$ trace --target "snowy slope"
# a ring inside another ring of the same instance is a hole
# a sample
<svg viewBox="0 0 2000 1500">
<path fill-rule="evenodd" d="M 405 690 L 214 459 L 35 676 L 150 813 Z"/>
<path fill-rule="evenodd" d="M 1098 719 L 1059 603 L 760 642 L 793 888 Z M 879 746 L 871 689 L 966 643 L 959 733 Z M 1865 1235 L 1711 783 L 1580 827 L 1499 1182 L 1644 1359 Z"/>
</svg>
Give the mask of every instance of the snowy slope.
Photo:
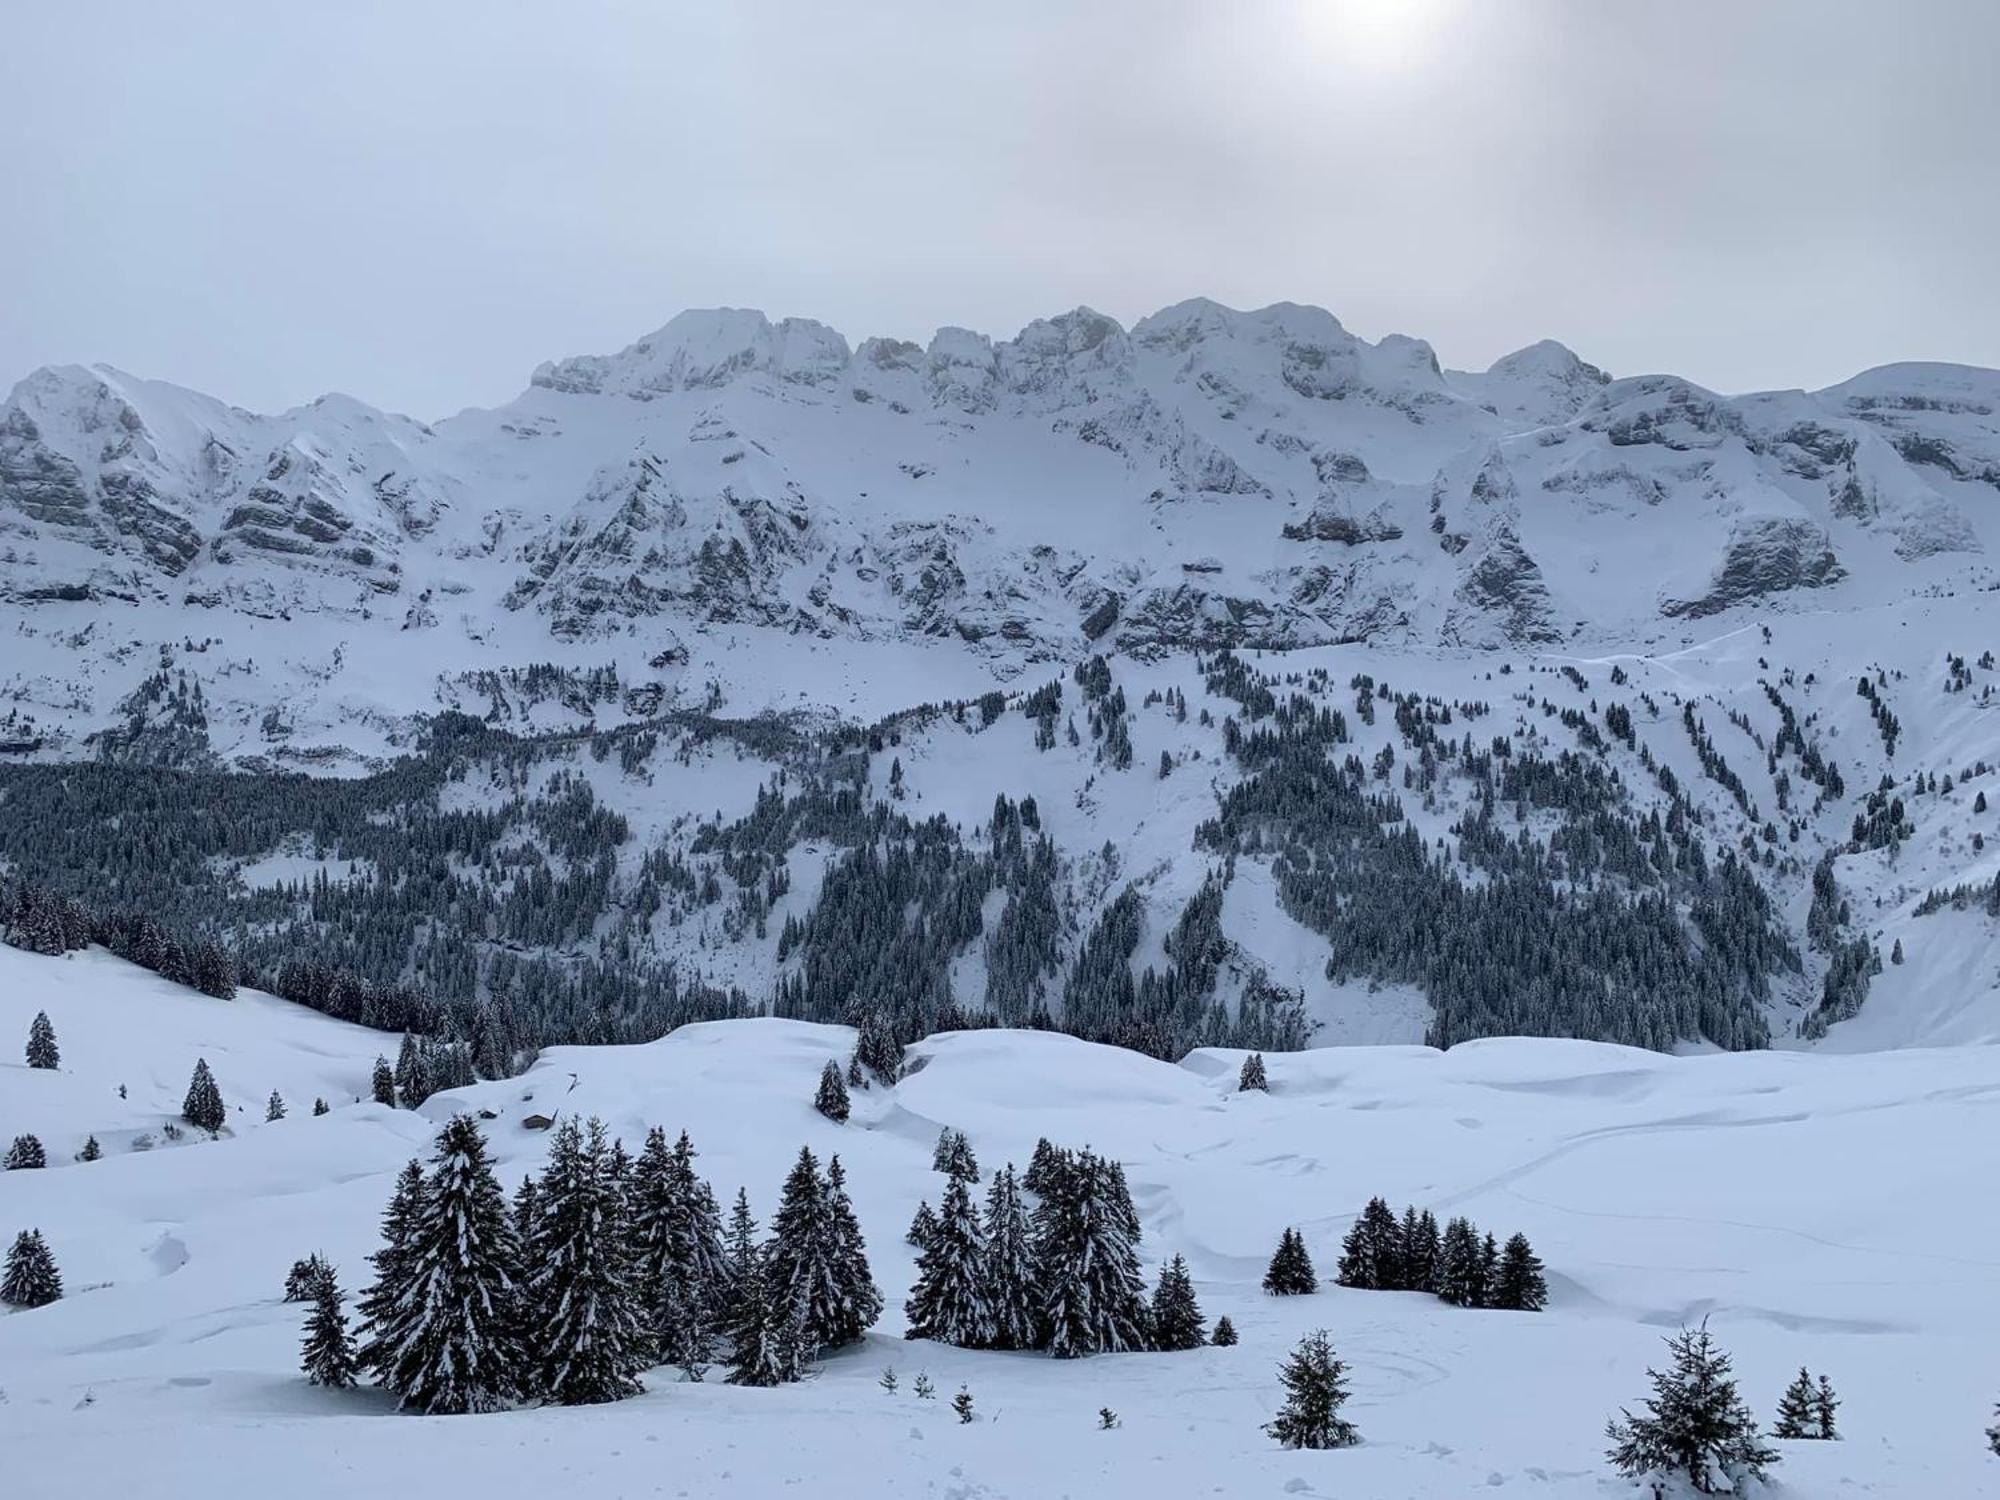
<svg viewBox="0 0 2000 1500">
<path fill-rule="evenodd" d="M 1665 1332 L 1706 1315 L 1763 1416 L 1800 1363 L 1829 1372 L 1843 1397 L 1843 1444 L 1786 1444 L 1778 1494 L 1937 1497 L 1991 1493 L 1996 1472 L 1978 1437 L 2000 1388 L 2000 1267 L 1983 1183 L 1994 1173 L 2000 1051 L 1988 1045 L 1858 1056 L 1778 1054 L 1673 1058 L 1584 1043 L 1494 1041 L 1454 1049 L 1344 1048 L 1272 1058 L 1269 1096 L 1235 1094 L 1235 1056 L 1200 1052 L 1179 1066 L 1046 1034 L 969 1032 L 923 1043 L 920 1072 L 863 1096 L 844 1127 L 808 1107 L 819 1065 L 852 1045 L 844 1029 L 765 1021 L 691 1027 L 649 1047 L 552 1050 L 526 1076 L 434 1098 L 420 1114 L 347 1103 L 385 1039 L 252 994 L 228 1004 L 173 990 L 100 954 L 48 960 L 0 950 L 0 1032 L 13 1037 L 46 1005 L 65 1051 L 55 1078 L 0 1064 L 0 1117 L 32 1123 L 52 1145 L 159 1121 L 194 1053 L 205 1053 L 245 1119 L 222 1138 L 0 1177 L 0 1232 L 39 1224 L 62 1262 L 70 1294 L 54 1307 L 0 1316 L 0 1431 L 14 1493 L 197 1495 L 219 1483 L 303 1496 L 348 1496 L 438 1474 L 468 1493 L 769 1494 L 1006 1497 L 1291 1493 L 1391 1497 L 1611 1495 L 1598 1429 L 1617 1404 L 1638 1399 Z M 832 1357 L 809 1383 L 764 1392 L 650 1376 L 646 1396 L 616 1406 L 449 1419 L 397 1417 L 376 1391 L 327 1395 L 295 1375 L 300 1309 L 277 1301 L 289 1261 L 320 1248 L 356 1286 L 393 1173 L 453 1108 L 483 1108 L 505 1182 L 535 1166 L 547 1141 L 518 1123 L 529 1110 L 601 1115 L 630 1142 L 649 1124 L 689 1128 L 718 1191 L 745 1184 L 762 1216 L 799 1144 L 841 1154 L 890 1310 L 862 1348 Z M 1244 1339 L 1235 1349 L 1057 1362 L 904 1343 L 899 1306 L 913 1272 L 901 1232 L 919 1198 L 937 1192 L 929 1151 L 943 1125 L 965 1130 L 984 1165 L 1024 1161 L 1038 1135 L 1095 1147 L 1123 1161 L 1144 1221 L 1147 1264 L 1186 1253 L 1207 1316 L 1228 1312 Z M 1455 1310 L 1424 1296 L 1335 1290 L 1280 1302 L 1255 1290 L 1277 1231 L 1298 1224 L 1324 1274 L 1349 1217 L 1375 1192 L 1529 1234 L 1551 1268 L 1552 1306 L 1541 1316 Z M 1257 1430 L 1277 1404 L 1276 1361 L 1302 1331 L 1322 1325 L 1352 1366 L 1362 1447 L 1333 1454 L 1285 1453 Z M 981 1420 L 969 1427 L 908 1393 L 915 1371 L 972 1391 Z M 333 1113 L 264 1125 L 254 1103 L 275 1086 L 292 1101 L 328 1094 Z M 899 1396 L 875 1385 L 888 1363 L 904 1375 Z M 1094 1430 L 1101 1405 L 1122 1413 L 1119 1431 Z"/>
</svg>

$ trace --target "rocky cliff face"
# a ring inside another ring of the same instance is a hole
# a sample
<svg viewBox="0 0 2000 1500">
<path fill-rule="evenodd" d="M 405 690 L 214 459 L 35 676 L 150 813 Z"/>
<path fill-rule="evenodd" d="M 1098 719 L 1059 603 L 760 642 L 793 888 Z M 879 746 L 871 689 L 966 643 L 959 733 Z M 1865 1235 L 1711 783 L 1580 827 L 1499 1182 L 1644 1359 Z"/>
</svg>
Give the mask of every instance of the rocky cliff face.
<svg viewBox="0 0 2000 1500">
<path fill-rule="evenodd" d="M 37 634 L 93 630 L 124 648 L 198 638 L 231 617 L 281 623 L 322 616 L 351 631 L 409 631 L 531 661 L 540 642 L 666 649 L 691 629 L 752 628 L 861 642 L 947 640 L 1021 663 L 1103 649 L 1300 645 L 1350 639 L 1463 647 L 1664 637 L 1684 622 L 1747 609 L 1834 608 L 1983 583 L 1986 550 L 2000 541 L 2000 373 L 1946 366 L 1888 366 L 1824 392 L 1724 397 L 1667 375 L 1617 381 L 1555 343 L 1536 344 L 1479 373 L 1448 372 L 1419 339 L 1360 340 L 1323 310 L 1284 304 L 1249 313 L 1194 300 L 1125 327 L 1086 308 L 1035 322 L 1009 341 L 946 328 L 924 345 L 879 337 L 855 345 L 822 324 L 734 310 L 686 313 L 618 353 L 545 363 L 515 403 L 426 426 L 338 396 L 268 417 L 109 370 L 43 369 L 22 380 L 0 411 L 0 593 Z M 54 714 L 66 690 L 41 683 L 28 693 Z"/>
</svg>

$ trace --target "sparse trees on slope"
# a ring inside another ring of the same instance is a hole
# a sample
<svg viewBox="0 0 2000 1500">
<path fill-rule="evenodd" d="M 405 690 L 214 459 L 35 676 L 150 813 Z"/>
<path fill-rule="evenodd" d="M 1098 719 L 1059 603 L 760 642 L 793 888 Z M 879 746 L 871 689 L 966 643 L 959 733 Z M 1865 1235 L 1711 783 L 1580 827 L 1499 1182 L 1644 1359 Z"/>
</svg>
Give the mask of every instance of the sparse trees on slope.
<svg viewBox="0 0 2000 1500">
<path fill-rule="evenodd" d="M 350 1388 L 356 1384 L 356 1357 L 343 1309 L 344 1298 L 331 1267 L 324 1265 L 312 1288 L 313 1309 L 308 1319 L 302 1350 L 302 1369 L 310 1383 L 336 1389 Z"/>
<path fill-rule="evenodd" d="M 1019 1193 L 1011 1163 L 995 1174 L 987 1194 L 984 1225 L 985 1256 L 981 1279 L 987 1296 L 991 1323 L 990 1348 L 1009 1350 L 1033 1348 L 1037 1341 L 1038 1296 L 1034 1278 L 1033 1250 L 1028 1218 Z"/>
<path fill-rule="evenodd" d="M 213 1133 L 219 1131 L 226 1118 L 224 1105 L 216 1083 L 204 1059 L 198 1059 L 183 1105 L 183 1118 L 190 1124 Z"/>
<path fill-rule="evenodd" d="M 1302 1237 L 1295 1228 L 1286 1228 L 1263 1279 L 1263 1289 L 1269 1294 L 1283 1296 L 1311 1294 L 1317 1290 L 1317 1276 Z"/>
<path fill-rule="evenodd" d="M 613 1167 L 613 1154 L 603 1122 L 592 1118 L 586 1131 L 570 1119 L 558 1129 L 539 1188 L 540 1209 L 535 1240 L 527 1255 L 533 1269 L 526 1287 L 527 1306 L 537 1313 L 528 1347 L 534 1361 L 533 1389 L 545 1399 L 561 1405 L 595 1404 L 623 1399 L 641 1391 L 637 1375 L 646 1362 L 649 1340 L 627 1253 L 625 1203 Z"/>
<path fill-rule="evenodd" d="M 13 1140 L 4 1159 L 4 1171 L 46 1168 L 46 1155 L 43 1145 L 33 1133 L 24 1133 Z"/>
<path fill-rule="evenodd" d="M 814 1103 L 815 1110 L 836 1123 L 844 1122 L 849 1118 L 851 1107 L 847 1086 L 838 1065 L 829 1059 L 823 1069 Z"/>
<path fill-rule="evenodd" d="M 1287 1393 L 1285 1402 L 1266 1431 L 1288 1449 L 1330 1449 L 1351 1446 L 1360 1440 L 1354 1424 L 1339 1415 L 1349 1393 L 1345 1380 L 1346 1367 L 1334 1354 L 1327 1331 L 1319 1329 L 1303 1338 L 1281 1368 L 1279 1377 Z"/>
<path fill-rule="evenodd" d="M 25 1309 L 43 1306 L 61 1298 L 62 1291 L 61 1277 L 52 1254 L 40 1230 L 28 1229 L 19 1232 L 6 1257 L 4 1276 L 0 1278 L 0 1303 Z"/>
<path fill-rule="evenodd" d="M 39 1012 L 32 1021 L 26 1045 L 26 1063 L 32 1069 L 54 1070 L 60 1066 L 60 1054 L 52 1024 L 45 1012 Z"/>
<path fill-rule="evenodd" d="M 954 1176 L 948 1183 L 933 1232 L 917 1258 L 918 1274 L 905 1309 L 909 1321 L 908 1336 L 969 1348 L 985 1347 L 993 1340 L 993 1324 L 985 1277 L 985 1238 L 971 1202 L 965 1178 Z"/>
<path fill-rule="evenodd" d="M 1648 1371 L 1654 1390 L 1643 1415 L 1624 1414 L 1606 1425 L 1612 1444 L 1607 1457 L 1626 1476 L 1681 1475 L 1699 1494 L 1734 1493 L 1744 1478 L 1762 1479 L 1781 1455 L 1764 1444 L 1753 1416 L 1738 1395 L 1728 1359 L 1704 1327 L 1685 1329 L 1668 1341 L 1673 1360 L 1667 1371 Z"/>
<path fill-rule="evenodd" d="M 1490 1306 L 1498 1309 L 1537 1312 L 1543 1310 L 1547 1302 L 1547 1288 L 1543 1265 L 1524 1235 L 1517 1232 L 1506 1242 L 1488 1301 Z"/>
<path fill-rule="evenodd" d="M 387 1311 L 376 1338 L 378 1378 L 398 1395 L 401 1406 L 435 1414 L 483 1411 L 496 1408 L 517 1386 L 522 1363 L 514 1272 L 521 1253 L 503 1195 L 490 1166 L 483 1137 L 471 1116 L 457 1115 L 440 1130 L 407 1245 L 379 1268 L 396 1280 L 370 1297 Z"/>
<path fill-rule="evenodd" d="M 1177 1352 L 1202 1347 L 1207 1340 L 1204 1322 L 1184 1257 L 1176 1253 L 1162 1268 L 1151 1303 L 1151 1319 L 1154 1347 L 1162 1351 Z"/>
<path fill-rule="evenodd" d="M 1239 1075 L 1238 1091 L 1269 1091 L 1265 1063 L 1261 1053 L 1251 1053 L 1243 1062 Z"/>
</svg>

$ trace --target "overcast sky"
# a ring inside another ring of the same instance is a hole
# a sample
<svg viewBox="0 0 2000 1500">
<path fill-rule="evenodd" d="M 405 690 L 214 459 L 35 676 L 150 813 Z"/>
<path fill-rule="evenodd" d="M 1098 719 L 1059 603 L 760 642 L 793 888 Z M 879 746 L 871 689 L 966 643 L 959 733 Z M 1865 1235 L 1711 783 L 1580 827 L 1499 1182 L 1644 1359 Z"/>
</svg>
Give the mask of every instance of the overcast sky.
<svg viewBox="0 0 2000 1500">
<path fill-rule="evenodd" d="M 1669 369 L 1723 390 L 1828 383 L 1890 359 L 2000 363 L 1999 2 L 1530 0 L 1288 0 L 833 3 L 346 0 L 43 0 L 8 7 L 0 53 L 0 389 L 42 362 L 101 360 L 267 410 L 335 389 L 427 419 L 511 397 L 540 359 L 621 348 L 686 306 L 735 305 L 820 318 L 848 334 L 920 338 L 947 322 L 1008 336 L 1027 320 L 1085 302 L 1126 322 L 1186 296 L 1320 303 L 1362 335 L 1421 335 L 1460 368 L 1549 336 L 1619 374 Z"/>
</svg>

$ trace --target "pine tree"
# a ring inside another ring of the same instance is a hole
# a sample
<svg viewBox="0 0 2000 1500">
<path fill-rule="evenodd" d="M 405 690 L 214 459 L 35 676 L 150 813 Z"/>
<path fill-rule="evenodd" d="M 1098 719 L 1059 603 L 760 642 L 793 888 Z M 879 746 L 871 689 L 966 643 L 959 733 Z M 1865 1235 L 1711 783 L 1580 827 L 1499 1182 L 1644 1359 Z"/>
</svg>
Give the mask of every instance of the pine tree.
<svg viewBox="0 0 2000 1500">
<path fill-rule="evenodd" d="M 1738 1396 L 1728 1357 L 1715 1344 L 1705 1325 L 1697 1329 L 1684 1329 L 1668 1341 L 1673 1363 L 1669 1372 L 1647 1371 L 1655 1389 L 1643 1415 L 1634 1417 L 1629 1411 L 1607 1424 L 1606 1433 L 1613 1445 L 1606 1456 L 1626 1476 L 1683 1475 L 1699 1494 L 1736 1493 L 1745 1477 L 1761 1479 L 1781 1455 L 1763 1443 L 1752 1414 Z"/>
<path fill-rule="evenodd" d="M 921 1250 L 929 1241 L 936 1231 L 937 1220 L 928 1200 L 922 1200 L 906 1233 L 906 1243 Z"/>
<path fill-rule="evenodd" d="M 1446 1225 L 1436 1263 L 1435 1289 L 1438 1296 L 1447 1303 L 1458 1306 L 1481 1307 L 1485 1298 L 1481 1246 L 1471 1222 L 1463 1217 L 1455 1217 Z"/>
<path fill-rule="evenodd" d="M 215 1081 L 204 1059 L 198 1059 L 183 1105 L 183 1118 L 190 1124 L 213 1133 L 220 1131 L 226 1117 L 224 1105 Z"/>
<path fill-rule="evenodd" d="M 898 1379 L 892 1365 L 884 1368 L 878 1380 L 878 1384 L 886 1393 L 895 1394 L 898 1389 Z"/>
<path fill-rule="evenodd" d="M 1115 1430 L 1121 1425 L 1120 1417 L 1114 1409 L 1107 1406 L 1100 1408 L 1098 1415 L 1098 1429 L 1102 1431 Z"/>
<path fill-rule="evenodd" d="M 1287 1448 L 1328 1449 L 1352 1446 L 1360 1440 L 1356 1427 L 1338 1414 L 1350 1395 L 1345 1380 L 1346 1367 L 1333 1353 L 1328 1333 L 1320 1329 L 1302 1339 L 1280 1369 L 1280 1380 L 1288 1394 L 1282 1407 L 1265 1430 Z"/>
<path fill-rule="evenodd" d="M 1351 1288 L 1375 1290 L 1400 1288 L 1402 1284 L 1402 1250 L 1398 1222 L 1384 1199 L 1376 1197 L 1371 1199 L 1346 1236 L 1337 1274 L 1338 1284 Z"/>
<path fill-rule="evenodd" d="M 368 1257 L 376 1273 L 374 1284 L 358 1298 L 357 1306 L 364 1340 L 357 1356 L 358 1364 L 381 1379 L 390 1352 L 380 1340 L 402 1292 L 414 1280 L 413 1249 L 416 1227 L 423 1211 L 427 1182 L 420 1162 L 412 1157 L 398 1175 L 381 1224 L 382 1246 Z"/>
<path fill-rule="evenodd" d="M 850 1327 L 856 1340 L 879 1319 L 884 1305 L 883 1296 L 873 1280 L 866 1252 L 865 1240 L 847 1188 L 844 1168 L 837 1153 L 829 1159 L 825 1185 L 827 1209 L 831 1221 L 838 1283 L 843 1301 L 845 1326 Z"/>
<path fill-rule="evenodd" d="M 316 1097 L 313 1104 L 312 1113 L 314 1117 L 324 1116 L 330 1112 L 328 1104 L 323 1097 Z"/>
<path fill-rule="evenodd" d="M 933 1399 L 935 1391 L 935 1386 L 928 1376 L 927 1372 L 920 1371 L 914 1381 L 912 1389 L 915 1395 L 920 1399 Z"/>
<path fill-rule="evenodd" d="M 984 1227 L 985 1257 L 981 1278 L 987 1298 L 991 1325 L 989 1347 L 1004 1350 L 1030 1349 L 1037 1345 L 1038 1294 L 1034 1278 L 1033 1250 L 1028 1219 L 1017 1186 L 1011 1163 L 995 1174 L 986 1198 Z"/>
<path fill-rule="evenodd" d="M 1111 1163 L 1085 1150 L 1035 1215 L 1035 1278 L 1041 1300 L 1040 1324 L 1050 1354 L 1058 1358 L 1142 1349 L 1149 1343 L 1148 1314 L 1129 1219 L 1129 1194 L 1123 1206 Z"/>
<path fill-rule="evenodd" d="M 397 1104 L 395 1076 L 386 1058 L 378 1056 L 374 1065 L 371 1087 L 373 1102 L 393 1108 Z"/>
<path fill-rule="evenodd" d="M 288 1303 L 312 1301 L 319 1281 L 331 1273 L 331 1266 L 316 1252 L 293 1263 L 287 1274 L 284 1285 L 283 1300 Z"/>
<path fill-rule="evenodd" d="M 386 1311 L 375 1338 L 379 1354 L 369 1362 L 403 1407 L 438 1414 L 492 1410 L 519 1386 L 523 1367 L 514 1272 L 522 1256 L 502 1191 L 495 1180 L 477 1122 L 463 1114 L 455 1116 L 439 1133 L 406 1244 L 385 1263 L 378 1254 L 378 1287 L 369 1300 Z M 383 1286 L 392 1269 L 397 1280 Z"/>
<path fill-rule="evenodd" d="M 1489 1297 L 1489 1305 L 1499 1309 L 1535 1312 L 1543 1310 L 1547 1302 L 1547 1288 L 1543 1265 L 1524 1235 L 1517 1232 L 1506 1243 Z"/>
<path fill-rule="evenodd" d="M 1176 1253 L 1162 1268 L 1151 1305 L 1151 1319 L 1154 1347 L 1162 1351 L 1175 1352 L 1200 1348 L 1207 1342 L 1203 1319 L 1184 1257 Z"/>
<path fill-rule="evenodd" d="M 823 1116 L 837 1123 L 847 1121 L 851 1111 L 849 1094 L 840 1069 L 836 1063 L 830 1060 L 823 1067 L 814 1106 Z"/>
<path fill-rule="evenodd" d="M 99 1160 L 102 1154 L 101 1147 L 94 1134 L 87 1136 L 86 1140 L 77 1157 L 80 1162 L 93 1162 Z"/>
<path fill-rule="evenodd" d="M 772 1219 L 772 1241 L 765 1259 L 774 1302 L 799 1308 L 801 1319 L 800 1363 L 808 1362 L 823 1350 L 839 1347 L 857 1340 L 881 1307 L 863 1258 L 858 1268 L 852 1263 L 860 1248 L 848 1242 L 831 1184 L 823 1177 L 809 1148 L 803 1147 L 782 1189 L 779 1209 Z"/>
<path fill-rule="evenodd" d="M 1410 1222 L 1410 1215 L 1406 1212 L 1403 1236 L 1405 1260 L 1405 1281 L 1409 1289 L 1435 1292 L 1441 1252 L 1441 1235 L 1438 1223 L 1432 1212 L 1428 1208 L 1415 1216 L 1414 1227 Z"/>
<path fill-rule="evenodd" d="M 538 1190 L 540 1209 L 535 1240 L 527 1255 L 532 1271 L 526 1287 L 527 1305 L 539 1311 L 528 1347 L 534 1359 L 533 1389 L 546 1400 L 561 1405 L 599 1404 L 637 1395 L 650 1341 L 628 1259 L 625 1207 L 605 1126 L 593 1117 L 586 1130 L 571 1119 L 558 1128 Z"/>
<path fill-rule="evenodd" d="M 1498 1278 L 1500 1258 L 1499 1247 L 1495 1237 L 1490 1231 L 1483 1235 L 1479 1249 L 1477 1278 L 1478 1284 L 1478 1298 L 1472 1305 L 1483 1308 L 1492 1306 L 1491 1298 Z"/>
<path fill-rule="evenodd" d="M 1841 1403 L 1835 1395 L 1829 1379 L 1824 1373 L 1817 1378 L 1813 1401 L 1813 1411 L 1816 1439 L 1830 1441 L 1838 1439 L 1836 1412 Z"/>
<path fill-rule="evenodd" d="M 961 1424 L 970 1424 L 975 1418 L 973 1400 L 967 1388 L 962 1385 L 950 1404 Z"/>
<path fill-rule="evenodd" d="M 20 1230 L 7 1255 L 4 1276 L 0 1278 L 0 1303 L 22 1308 L 35 1308 L 57 1301 L 62 1295 L 61 1276 L 40 1229 Z"/>
<path fill-rule="evenodd" d="M 1268 1091 L 1268 1083 L 1265 1063 L 1261 1053 L 1251 1053 L 1243 1062 L 1239 1075 L 1238 1091 Z"/>
<path fill-rule="evenodd" d="M 980 1181 L 981 1173 L 967 1137 L 961 1132 L 948 1127 L 941 1132 L 934 1151 L 933 1170 L 974 1183 Z"/>
<path fill-rule="evenodd" d="M 1240 1341 L 1232 1321 L 1225 1313 L 1217 1319 L 1211 1339 L 1212 1345 L 1218 1347 L 1233 1347 Z"/>
<path fill-rule="evenodd" d="M 44 1147 L 37 1137 L 31 1133 L 24 1133 L 13 1140 L 0 1168 L 8 1171 L 46 1168 L 46 1157 Z"/>
<path fill-rule="evenodd" d="M 1039 1197 L 1045 1197 L 1068 1168 L 1067 1153 L 1056 1147 L 1045 1137 L 1040 1137 L 1034 1149 L 1029 1167 L 1019 1185 Z"/>
<path fill-rule="evenodd" d="M 279 1091 L 273 1090 L 267 1102 L 267 1111 L 265 1119 L 267 1123 L 282 1120 L 286 1115 L 286 1108 Z"/>
<path fill-rule="evenodd" d="M 1295 1228 L 1286 1228 L 1263 1279 L 1263 1290 L 1272 1295 L 1284 1296 L 1312 1294 L 1317 1291 L 1317 1277 L 1302 1237 Z"/>
<path fill-rule="evenodd" d="M 343 1310 L 344 1297 L 330 1266 L 314 1282 L 312 1294 L 313 1310 L 308 1319 L 302 1351 L 302 1368 L 310 1383 L 336 1389 L 350 1388 L 356 1384 L 356 1357 Z"/>
<path fill-rule="evenodd" d="M 1805 1367 L 1801 1367 L 1796 1377 L 1787 1387 L 1782 1395 L 1772 1433 L 1777 1439 L 1800 1440 L 1815 1436 L 1816 1423 L 1815 1394 L 1811 1376 Z"/>
<path fill-rule="evenodd" d="M 973 1210 L 965 1179 L 953 1176 L 946 1187 L 934 1231 L 917 1258 L 918 1273 L 905 1308 L 909 1326 L 905 1337 L 927 1339 L 966 1348 L 984 1348 L 993 1340 L 993 1322 L 984 1278 L 985 1238 Z"/>
<path fill-rule="evenodd" d="M 774 1295 L 774 1278 L 769 1274 L 768 1255 L 755 1241 L 755 1222 L 750 1214 L 746 1194 L 740 1190 L 731 1217 L 730 1247 L 735 1289 L 729 1324 L 732 1353 L 726 1381 L 735 1385 L 768 1387 L 796 1380 L 800 1372 L 797 1319 L 792 1309 Z"/>
<path fill-rule="evenodd" d="M 434 1082 L 425 1049 L 414 1034 L 405 1032 L 393 1076 L 397 1095 L 404 1108 L 419 1108 L 434 1090 Z"/>
<path fill-rule="evenodd" d="M 60 1054 L 53 1028 L 46 1012 L 38 1012 L 31 1025 L 26 1046 L 26 1063 L 32 1069 L 56 1070 L 60 1063 Z"/>
</svg>

